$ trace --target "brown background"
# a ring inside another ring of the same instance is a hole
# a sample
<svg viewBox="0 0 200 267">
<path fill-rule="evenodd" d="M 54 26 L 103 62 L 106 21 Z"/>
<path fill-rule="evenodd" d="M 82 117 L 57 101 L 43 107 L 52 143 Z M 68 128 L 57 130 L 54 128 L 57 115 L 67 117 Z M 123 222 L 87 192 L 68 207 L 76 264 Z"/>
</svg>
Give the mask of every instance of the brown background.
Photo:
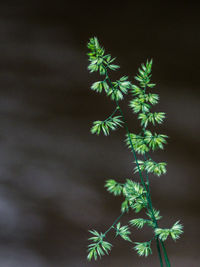
<svg viewBox="0 0 200 267">
<path fill-rule="evenodd" d="M 175 243 L 169 240 L 166 244 L 173 267 L 196 267 L 200 266 L 199 241 L 199 185 L 199 98 L 199 47 L 200 43 L 199 28 L 199 6 L 192 1 L 186 4 L 176 1 L 171 5 L 166 1 L 154 2 L 124 1 L 118 2 L 82 1 L 1 1 L 0 6 L 0 171 L 0 267 L 59 267 L 63 266 L 76 267 L 104 266 L 106 267 L 159 266 L 155 246 L 153 256 L 140 259 L 127 243 L 118 239 L 114 240 L 114 247 L 110 256 L 95 263 L 86 262 L 86 251 L 88 230 L 93 228 L 104 232 L 119 214 L 121 199 L 117 199 L 105 192 L 104 183 L 106 179 L 114 178 L 122 181 L 133 176 L 132 156 L 125 146 L 123 129 L 114 133 L 109 137 L 94 137 L 88 132 L 94 119 L 104 119 L 114 108 L 108 99 L 92 92 L 89 88 L 97 75 L 90 75 L 87 70 L 86 45 L 89 37 L 96 35 L 107 50 L 115 56 L 122 68 L 114 77 L 128 75 L 132 81 L 140 64 L 148 58 L 154 58 L 153 79 L 157 84 L 156 90 L 160 95 L 160 103 L 156 109 L 167 112 L 167 119 L 160 130 L 171 137 L 165 150 L 154 154 L 155 160 L 168 161 L 168 174 L 159 178 L 151 177 L 151 187 L 154 206 L 162 211 L 163 219 L 160 224 L 166 228 L 180 219 L 184 226 L 185 233 L 180 240 Z M 150 238 L 151 234 L 145 227 L 144 231 L 133 230 L 133 240 L 144 241 Z M 132 131 L 137 131 L 139 123 L 125 104 L 124 106 Z M 124 224 L 136 215 L 130 214 L 121 219 Z"/>
</svg>

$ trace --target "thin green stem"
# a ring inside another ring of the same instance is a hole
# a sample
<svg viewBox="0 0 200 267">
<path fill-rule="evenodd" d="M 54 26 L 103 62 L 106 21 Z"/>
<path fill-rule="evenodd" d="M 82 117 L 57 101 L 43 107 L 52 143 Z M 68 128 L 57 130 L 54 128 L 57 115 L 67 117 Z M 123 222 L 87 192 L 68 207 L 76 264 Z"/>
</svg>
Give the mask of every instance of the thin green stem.
<svg viewBox="0 0 200 267">
<path fill-rule="evenodd" d="M 109 119 L 113 117 L 113 115 L 117 112 L 119 108 L 117 106 L 114 111 L 112 113 L 108 118 L 103 121 L 105 122 L 109 120 Z"/>
<path fill-rule="evenodd" d="M 163 263 L 161 252 L 160 247 L 159 241 L 157 237 L 156 238 L 156 242 L 158 254 L 159 255 L 160 265 L 162 267 L 164 266 Z"/>
<path fill-rule="evenodd" d="M 164 241 L 160 241 L 163 251 L 166 264 L 167 267 L 171 267 L 171 266 L 167 253 L 165 246 L 163 242 Z"/>
<path fill-rule="evenodd" d="M 113 223 L 108 229 L 105 233 L 104 231 L 104 236 L 110 231 L 119 220 L 123 215 L 125 213 L 121 213 L 120 216 L 117 217 L 117 218 Z"/>
</svg>

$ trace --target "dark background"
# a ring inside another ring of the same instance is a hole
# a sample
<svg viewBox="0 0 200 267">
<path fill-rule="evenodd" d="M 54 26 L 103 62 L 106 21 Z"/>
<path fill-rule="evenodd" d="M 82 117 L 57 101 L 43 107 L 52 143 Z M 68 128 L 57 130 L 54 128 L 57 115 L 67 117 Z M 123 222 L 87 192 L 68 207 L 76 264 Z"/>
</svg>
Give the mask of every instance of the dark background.
<svg viewBox="0 0 200 267">
<path fill-rule="evenodd" d="M 139 258 L 127 243 L 118 239 L 114 240 L 114 247 L 110 256 L 105 256 L 101 261 L 88 263 L 86 259 L 88 228 L 104 232 L 119 214 L 121 199 L 109 195 L 104 188 L 105 179 L 115 178 L 120 181 L 137 176 L 133 174 L 132 156 L 125 146 L 123 129 L 114 133 L 109 137 L 91 135 L 89 131 L 93 120 L 105 118 L 113 109 L 112 103 L 102 95 L 97 95 L 88 89 L 97 78 L 97 75 L 90 75 L 87 70 L 86 44 L 89 38 L 96 35 L 109 53 L 116 57 L 121 69 L 114 77 L 128 75 L 132 81 L 139 65 L 148 58 L 154 58 L 153 79 L 157 84 L 155 91 L 160 94 L 160 103 L 156 110 L 167 112 L 167 119 L 160 130 L 171 137 L 164 151 L 154 153 L 155 160 L 168 161 L 168 174 L 159 178 L 151 177 L 151 187 L 154 206 L 162 211 L 162 227 L 169 227 L 179 219 L 184 225 L 184 234 L 180 240 L 175 243 L 170 240 L 165 243 L 173 266 L 180 267 L 196 267 L 200 266 L 199 241 L 200 234 L 199 195 L 199 136 L 200 132 L 199 117 L 199 48 L 200 44 L 199 27 L 199 6 L 192 1 L 187 3 L 175 1 L 171 4 L 166 1 L 155 2 L 133 1 L 93 1 L 89 2 L 81 1 L 2 1 L 0 3 L 0 183 L 0 267 L 69 267 L 101 266 L 110 267 L 159 266 L 156 249 L 150 258 Z M 144 231 L 133 230 L 133 240 L 144 241 L 150 239 L 151 234 L 145 227 Z M 137 131 L 139 124 L 132 112 L 123 104 L 132 131 Z M 134 213 L 124 216 L 121 223 L 127 223 L 129 219 L 136 217 Z"/>
</svg>

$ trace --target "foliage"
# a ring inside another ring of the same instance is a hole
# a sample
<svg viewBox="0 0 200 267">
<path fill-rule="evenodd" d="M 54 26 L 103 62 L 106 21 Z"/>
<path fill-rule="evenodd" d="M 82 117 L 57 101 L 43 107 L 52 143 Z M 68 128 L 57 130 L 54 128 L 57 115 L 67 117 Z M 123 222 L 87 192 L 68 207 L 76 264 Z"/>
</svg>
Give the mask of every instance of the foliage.
<svg viewBox="0 0 200 267">
<path fill-rule="evenodd" d="M 97 121 L 93 122 L 93 127 L 91 129 L 91 133 L 94 134 L 96 133 L 98 136 L 101 132 L 102 131 L 106 136 L 110 134 L 110 130 L 116 130 L 119 125 L 121 127 L 123 122 L 120 120 L 121 116 L 113 116 L 103 121 Z"/>
<path fill-rule="evenodd" d="M 148 255 L 152 254 L 152 251 L 150 245 L 151 245 L 151 241 L 147 242 L 135 242 L 136 246 L 133 248 L 136 250 L 139 255 L 139 256 L 143 256 L 147 257 Z"/>
<path fill-rule="evenodd" d="M 116 196 L 121 194 L 123 190 L 123 185 L 119 183 L 118 183 L 113 179 L 109 179 L 111 180 L 107 180 L 105 186 L 106 187 L 108 192 L 112 193 Z"/>
<path fill-rule="evenodd" d="M 179 239 L 181 234 L 183 233 L 183 228 L 182 224 L 178 223 L 180 222 L 178 220 L 172 227 L 171 229 L 167 229 L 157 228 L 155 230 L 155 234 L 158 235 L 159 239 L 162 239 L 160 240 L 165 241 L 168 237 L 170 234 L 173 240 L 175 240 Z"/>
<path fill-rule="evenodd" d="M 129 236 L 131 233 L 129 230 L 128 226 L 127 225 L 123 226 L 122 227 L 120 221 L 116 226 L 116 236 L 120 235 L 121 237 L 122 238 L 127 241 L 132 242 Z"/>
<path fill-rule="evenodd" d="M 161 175 L 166 173 L 166 165 L 168 165 L 164 162 L 161 162 L 157 163 L 154 161 L 150 159 L 145 161 L 139 160 L 138 159 L 138 163 L 141 171 L 146 171 L 148 173 L 152 173 L 158 176 L 162 176 Z M 135 172 L 135 173 L 139 171 L 137 166 L 134 168 Z"/>
<path fill-rule="evenodd" d="M 94 121 L 90 133 L 98 135 L 102 133 L 106 136 L 119 127 L 124 127 L 126 134 L 125 140 L 126 144 L 133 154 L 135 167 L 133 171 L 139 175 L 140 182 L 130 179 L 126 179 L 124 183 L 120 183 L 112 179 L 107 180 L 105 186 L 108 192 L 115 196 L 119 196 L 124 198 L 121 205 L 121 214 L 107 230 L 103 233 L 98 233 L 95 229 L 89 232 L 93 235 L 88 239 L 92 242 L 88 247 L 88 260 L 95 259 L 109 253 L 112 247 L 111 243 L 104 241 L 108 232 L 114 229 L 116 237 L 119 236 L 124 240 L 135 244 L 134 249 L 140 256 L 147 256 L 152 254 L 151 243 L 156 241 L 159 258 L 161 267 L 163 263 L 160 244 L 162 249 L 166 266 L 170 267 L 170 263 L 167 254 L 164 243 L 169 235 L 173 240 L 177 240 L 183 232 L 183 226 L 178 221 L 169 229 L 163 229 L 158 227 L 158 222 L 162 217 L 159 210 L 157 210 L 153 207 L 150 192 L 149 173 L 153 174 L 159 177 L 167 172 L 165 162 L 155 162 L 149 154 L 159 149 L 163 150 L 167 142 L 168 135 L 153 132 L 147 127 L 157 126 L 163 123 L 166 117 L 165 112 L 155 111 L 151 110 L 159 101 L 159 95 L 154 92 L 149 92 L 155 88 L 156 84 L 151 81 L 152 75 L 152 68 L 153 60 L 147 60 L 138 70 L 138 74 L 134 77 L 137 84 L 130 82 L 128 76 L 123 76 L 116 81 L 112 81 L 109 72 L 118 70 L 120 67 L 112 62 L 116 60 L 110 54 L 106 54 L 104 49 L 99 43 L 98 38 L 94 37 L 89 40 L 88 44 L 89 54 L 88 52 L 89 62 L 88 70 L 91 72 L 97 72 L 104 78 L 92 84 L 91 89 L 97 93 L 103 93 L 113 101 L 115 108 L 112 114 L 102 121 L 100 120 Z M 134 218 L 129 221 L 129 225 L 138 229 L 142 229 L 145 225 L 154 229 L 153 230 L 152 240 L 144 242 L 132 242 L 130 237 L 131 231 L 128 225 L 121 226 L 120 219 L 124 214 L 132 210 L 137 214 L 143 209 L 146 214 L 146 218 Z M 128 125 L 121 107 L 119 103 L 128 93 L 133 97 L 128 104 L 132 110 L 136 114 L 141 126 L 141 130 L 138 134 L 130 132 Z M 139 160 L 137 153 L 142 157 Z"/>
<path fill-rule="evenodd" d="M 89 262 L 93 257 L 96 261 L 99 255 L 100 259 L 101 257 L 102 256 L 106 254 L 104 253 L 108 254 L 111 249 L 112 245 L 109 242 L 105 241 L 104 240 L 104 234 L 100 233 L 99 233 L 95 230 L 91 230 L 89 231 L 93 236 L 88 239 L 95 243 L 91 243 L 88 247 L 88 258 Z"/>
</svg>

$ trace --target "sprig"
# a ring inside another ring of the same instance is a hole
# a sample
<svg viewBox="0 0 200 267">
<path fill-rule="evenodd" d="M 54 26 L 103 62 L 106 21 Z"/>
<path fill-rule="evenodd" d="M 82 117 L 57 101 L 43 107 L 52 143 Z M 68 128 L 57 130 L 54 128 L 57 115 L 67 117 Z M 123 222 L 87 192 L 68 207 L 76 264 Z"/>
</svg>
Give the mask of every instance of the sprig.
<svg viewBox="0 0 200 267">
<path fill-rule="evenodd" d="M 109 117 L 109 118 L 103 121 L 94 121 L 92 126 L 91 131 L 92 134 L 96 134 L 99 135 L 102 131 L 106 136 L 109 135 L 111 129 L 113 131 L 117 129 L 118 125 L 120 127 L 122 127 L 123 122 L 120 118 L 122 117 L 120 116 L 112 116 L 114 117 Z"/>
<path fill-rule="evenodd" d="M 140 229 L 144 227 L 144 225 L 149 221 L 142 218 L 136 218 L 138 219 L 133 219 L 129 221 L 130 225 L 133 226 L 138 227 L 136 228 Z"/>
<path fill-rule="evenodd" d="M 183 226 L 178 221 L 169 229 L 163 229 L 158 226 L 158 222 L 162 217 L 159 210 L 157 210 L 153 207 L 151 197 L 149 175 L 150 173 L 160 177 L 161 175 L 166 174 L 166 162 L 155 162 L 149 154 L 159 149 L 163 150 L 167 142 L 168 135 L 152 132 L 148 127 L 157 126 L 163 123 L 166 116 L 165 112 L 157 111 L 152 111 L 152 109 L 159 101 L 159 95 L 155 92 L 151 92 L 154 88 L 156 84 L 151 81 L 153 60 L 147 60 L 146 63 L 141 65 L 135 77 L 137 84 L 133 84 L 126 75 L 114 81 L 110 78 L 110 72 L 119 69 L 119 65 L 112 64 L 117 59 L 105 53 L 105 49 L 100 45 L 97 38 L 93 37 L 88 41 L 89 57 L 89 64 L 88 68 L 90 72 L 97 72 L 105 78 L 94 83 L 90 88 L 97 93 L 105 93 L 113 102 L 115 106 L 115 110 L 107 119 L 94 121 L 91 131 L 92 134 L 100 134 L 109 135 L 111 131 L 123 126 L 126 132 L 126 137 L 125 142 L 133 154 L 135 166 L 134 172 L 139 174 L 140 182 L 137 182 L 132 179 L 126 179 L 125 183 L 120 183 L 112 179 L 107 180 L 105 186 L 108 192 L 116 196 L 124 197 L 121 206 L 121 214 L 108 229 L 105 233 L 100 233 L 95 230 L 89 231 L 93 235 L 89 240 L 93 243 L 88 246 L 88 260 L 95 259 L 109 253 L 112 247 L 111 243 L 105 241 L 106 234 L 111 230 L 115 229 L 116 235 L 125 240 L 133 243 L 130 237 L 131 233 L 130 229 L 128 225 L 121 226 L 120 219 L 123 214 L 132 210 L 137 213 L 144 209 L 147 218 L 134 218 L 129 221 L 129 225 L 141 229 L 146 225 L 153 228 L 153 235 L 151 241 L 141 242 L 135 242 L 134 250 L 141 256 L 147 256 L 152 254 L 151 243 L 155 240 L 159 256 L 160 265 L 163 266 L 163 261 L 161 251 L 162 248 L 166 267 L 170 267 L 170 263 L 167 254 L 164 242 L 170 234 L 173 240 L 177 240 L 183 232 Z M 125 98 L 130 92 L 132 97 L 129 103 L 129 105 L 133 112 L 137 114 L 142 130 L 138 133 L 134 133 L 130 132 L 128 124 L 119 102 Z M 141 159 L 138 159 L 137 154 L 141 155 Z M 119 115 L 115 114 L 119 111 Z"/>
<path fill-rule="evenodd" d="M 121 225 L 120 221 L 116 226 L 116 236 L 118 236 L 118 235 L 123 239 L 127 241 L 132 242 L 132 241 L 129 236 L 131 233 L 128 226 L 127 225 L 121 226 Z"/>
<path fill-rule="evenodd" d="M 107 191 L 115 195 L 115 196 L 120 195 L 121 195 L 121 194 L 123 190 L 123 185 L 119 183 L 118 183 L 113 179 L 109 179 L 111 180 L 107 180 L 105 186 L 107 189 Z"/>
<path fill-rule="evenodd" d="M 151 241 L 147 241 L 149 242 L 135 242 L 136 246 L 134 248 L 137 252 L 139 255 L 140 256 L 144 256 L 146 257 L 150 255 L 151 253 L 152 255 L 152 251 L 150 245 L 151 247 Z"/>
<path fill-rule="evenodd" d="M 167 229 L 157 228 L 155 229 L 155 233 L 159 238 L 160 239 L 163 241 L 165 241 L 168 237 L 170 235 L 174 241 L 175 241 L 180 238 L 180 236 L 183 232 L 183 225 L 178 222 L 180 221 L 177 221 L 172 227 L 171 229 Z"/>
<path fill-rule="evenodd" d="M 108 242 L 103 240 L 105 235 L 101 233 L 99 233 L 95 230 L 91 230 L 89 231 L 93 236 L 88 239 L 95 243 L 91 243 L 88 247 L 88 255 L 87 257 L 89 261 L 93 258 L 96 260 L 97 260 L 99 256 L 100 258 L 106 254 L 108 255 L 110 250 L 111 250 L 112 245 Z"/>
<path fill-rule="evenodd" d="M 156 175 L 156 176 L 160 176 L 167 173 L 166 167 L 167 163 L 163 162 L 156 163 L 156 162 L 150 159 L 150 160 L 143 161 L 141 160 L 138 161 L 140 168 L 141 171 L 146 171 L 148 173 L 152 173 Z M 134 168 L 135 172 L 135 173 L 139 171 L 138 170 L 137 166 Z"/>
</svg>

